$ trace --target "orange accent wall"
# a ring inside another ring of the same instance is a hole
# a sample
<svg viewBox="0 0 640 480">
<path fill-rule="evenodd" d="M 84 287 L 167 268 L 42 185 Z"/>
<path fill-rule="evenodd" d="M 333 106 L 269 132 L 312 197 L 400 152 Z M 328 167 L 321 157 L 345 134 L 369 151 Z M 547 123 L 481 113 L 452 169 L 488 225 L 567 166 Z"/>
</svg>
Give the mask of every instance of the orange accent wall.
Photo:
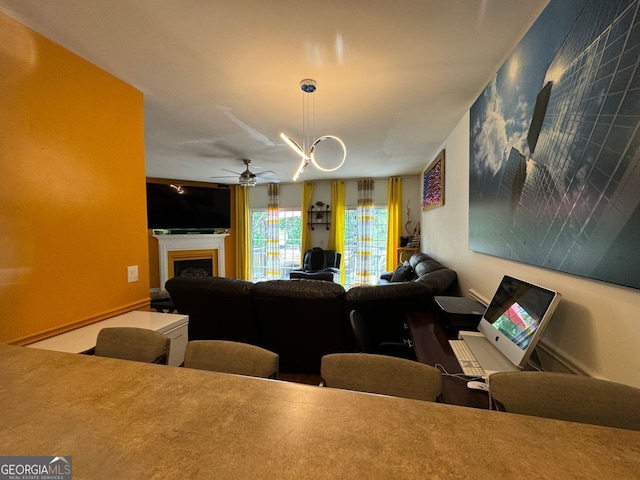
<svg viewBox="0 0 640 480">
<path fill-rule="evenodd" d="M 3 308 L 0 323 L 0 343 L 25 344 L 79 324 L 84 324 L 147 305 L 149 300 L 148 251 L 146 219 L 143 96 L 141 92 L 10 18 L 0 12 L 0 304 Z M 126 268 L 131 265 L 138 265 L 139 282 L 128 283 Z"/>
</svg>

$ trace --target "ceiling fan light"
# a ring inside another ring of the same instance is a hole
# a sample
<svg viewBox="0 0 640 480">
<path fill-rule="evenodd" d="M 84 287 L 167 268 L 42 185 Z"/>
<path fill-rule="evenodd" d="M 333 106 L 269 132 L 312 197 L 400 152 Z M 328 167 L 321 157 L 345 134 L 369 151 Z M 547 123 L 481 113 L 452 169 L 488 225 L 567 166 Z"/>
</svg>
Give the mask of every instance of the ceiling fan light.
<svg viewBox="0 0 640 480">
<path fill-rule="evenodd" d="M 248 177 L 241 177 L 239 181 L 239 185 L 245 187 L 250 187 L 255 186 L 257 182 L 255 177 L 251 178 L 252 177 L 246 178 Z"/>
<path fill-rule="evenodd" d="M 240 174 L 239 179 L 239 185 L 245 187 L 251 187 L 256 185 L 257 181 L 256 175 L 250 171 L 251 160 L 247 159 L 243 159 L 243 163 L 246 165 L 246 170 Z"/>
</svg>

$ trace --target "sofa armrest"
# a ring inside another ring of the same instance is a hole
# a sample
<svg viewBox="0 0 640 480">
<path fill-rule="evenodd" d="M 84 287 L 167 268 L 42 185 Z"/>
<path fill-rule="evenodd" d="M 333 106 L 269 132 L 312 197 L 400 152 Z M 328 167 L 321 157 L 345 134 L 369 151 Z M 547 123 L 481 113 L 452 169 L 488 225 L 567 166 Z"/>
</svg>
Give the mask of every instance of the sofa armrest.
<svg viewBox="0 0 640 480">
<path fill-rule="evenodd" d="M 322 270 L 324 272 L 328 272 L 336 274 L 336 273 L 340 273 L 340 269 L 335 267 L 327 267 Z"/>
<path fill-rule="evenodd" d="M 392 277 L 394 272 L 384 272 L 380 275 L 380 279 L 383 280 L 390 281 Z"/>
<path fill-rule="evenodd" d="M 433 295 L 446 293 L 447 290 L 456 282 L 457 278 L 456 272 L 450 269 L 445 268 L 427 273 L 415 280 L 415 283 L 419 283 L 427 286 Z"/>
</svg>

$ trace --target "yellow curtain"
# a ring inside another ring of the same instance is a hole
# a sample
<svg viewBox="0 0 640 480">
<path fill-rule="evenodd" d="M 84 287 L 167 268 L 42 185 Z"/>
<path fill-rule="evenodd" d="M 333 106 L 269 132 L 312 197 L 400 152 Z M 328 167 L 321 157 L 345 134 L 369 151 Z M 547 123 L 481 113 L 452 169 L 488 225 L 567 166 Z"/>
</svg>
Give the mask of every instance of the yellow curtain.
<svg viewBox="0 0 640 480">
<path fill-rule="evenodd" d="M 303 265 L 304 254 L 307 250 L 312 248 L 311 231 L 307 221 L 309 221 L 308 214 L 311 204 L 314 187 L 314 184 L 310 182 L 304 182 L 303 185 L 302 219 L 301 252 L 300 266 Z"/>
<path fill-rule="evenodd" d="M 345 281 L 345 271 L 344 267 L 345 261 L 344 255 L 345 221 L 346 198 L 345 181 L 332 181 L 331 186 L 331 212 L 332 218 L 329 235 L 328 248 L 342 254 L 342 258 L 340 266 L 340 283 L 344 285 Z"/>
<path fill-rule="evenodd" d="M 251 250 L 250 227 L 250 217 L 248 191 L 248 187 L 235 186 L 235 203 L 236 207 L 235 216 L 235 223 L 237 231 L 236 240 L 236 275 L 238 279 L 251 280 L 251 269 L 250 254 Z"/>
<path fill-rule="evenodd" d="M 386 271 L 392 271 L 396 268 L 398 260 L 397 250 L 402 232 L 402 179 L 398 177 L 390 177 L 388 181 L 387 207 L 388 215 L 387 244 L 386 267 Z"/>
</svg>

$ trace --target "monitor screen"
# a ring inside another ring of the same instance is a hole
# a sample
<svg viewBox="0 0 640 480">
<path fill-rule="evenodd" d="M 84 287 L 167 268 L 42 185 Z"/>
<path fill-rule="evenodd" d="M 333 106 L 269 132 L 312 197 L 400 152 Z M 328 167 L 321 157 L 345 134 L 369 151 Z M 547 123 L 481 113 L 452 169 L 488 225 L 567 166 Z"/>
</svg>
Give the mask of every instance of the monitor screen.
<svg viewBox="0 0 640 480">
<path fill-rule="evenodd" d="M 509 359 L 512 363 L 521 368 L 526 364 L 549 319 L 555 310 L 561 295 L 557 292 L 508 276 L 504 276 L 480 322 L 478 328 L 491 343 Z"/>
</svg>

